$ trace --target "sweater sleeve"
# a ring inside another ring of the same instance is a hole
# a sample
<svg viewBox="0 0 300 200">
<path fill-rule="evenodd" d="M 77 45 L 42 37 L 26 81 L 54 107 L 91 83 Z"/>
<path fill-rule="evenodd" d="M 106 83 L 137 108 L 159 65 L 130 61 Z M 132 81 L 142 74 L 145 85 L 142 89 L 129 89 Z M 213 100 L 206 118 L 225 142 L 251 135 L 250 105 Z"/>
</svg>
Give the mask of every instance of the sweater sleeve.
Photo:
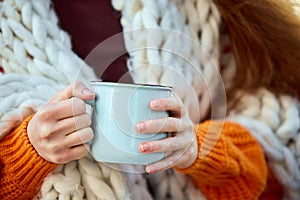
<svg viewBox="0 0 300 200">
<path fill-rule="evenodd" d="M 2 139 L 0 143 L 0 167 L 0 199 L 4 200 L 13 199 L 32 199 L 36 194 L 41 185 L 43 180 L 57 165 L 53 163 L 48 162 L 38 155 L 34 148 L 31 144 L 28 138 L 27 133 L 27 127 L 28 123 L 33 116 L 30 116 L 17 128 L 11 133 L 7 136 Z"/>
<path fill-rule="evenodd" d="M 235 200 L 248 199 L 258 199 L 260 195 L 264 190 L 266 186 L 267 176 L 268 171 L 266 162 L 264 156 L 263 151 L 257 142 L 246 129 L 234 123 L 228 122 L 223 123 L 216 121 L 208 121 L 194 127 L 197 136 L 199 153 L 195 162 L 189 167 L 185 169 L 176 169 L 181 172 L 190 175 L 193 179 L 195 183 L 208 198 L 214 200 L 237 199 Z"/>
</svg>

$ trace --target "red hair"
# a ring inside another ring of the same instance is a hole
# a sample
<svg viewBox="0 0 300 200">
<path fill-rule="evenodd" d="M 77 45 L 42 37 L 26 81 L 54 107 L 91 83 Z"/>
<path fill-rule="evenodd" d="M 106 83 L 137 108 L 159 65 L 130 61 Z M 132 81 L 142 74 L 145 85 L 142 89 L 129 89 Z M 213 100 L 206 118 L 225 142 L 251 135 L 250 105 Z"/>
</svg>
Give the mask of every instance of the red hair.
<svg viewBox="0 0 300 200">
<path fill-rule="evenodd" d="M 289 0 L 213 0 L 220 12 L 231 40 L 233 49 L 237 63 L 237 73 L 234 82 L 234 86 L 231 91 L 240 88 L 253 89 L 262 86 L 266 87 L 277 93 L 288 93 L 300 97 L 300 20 L 296 13 L 292 4 Z"/>
</svg>

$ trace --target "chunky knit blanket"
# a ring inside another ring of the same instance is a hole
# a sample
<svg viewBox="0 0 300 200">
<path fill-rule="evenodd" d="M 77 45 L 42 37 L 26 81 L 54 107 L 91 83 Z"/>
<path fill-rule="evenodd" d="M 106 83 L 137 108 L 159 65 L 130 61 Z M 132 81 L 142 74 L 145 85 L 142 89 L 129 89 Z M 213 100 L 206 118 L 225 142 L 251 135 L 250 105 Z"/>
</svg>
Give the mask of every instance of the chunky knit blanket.
<svg viewBox="0 0 300 200">
<path fill-rule="evenodd" d="M 187 1 L 175 0 L 125 0 L 112 0 L 113 7 L 122 13 L 121 23 L 123 27 L 126 48 L 129 53 L 128 68 L 135 82 L 173 85 L 176 94 L 182 98 L 194 121 L 204 118 L 211 107 L 211 114 L 214 119 L 224 119 L 238 122 L 248 128 L 260 143 L 264 150 L 270 167 L 284 188 L 286 199 L 300 199 L 300 129 L 299 102 L 291 96 L 276 96 L 263 88 L 259 88 L 255 94 L 250 94 L 245 91 L 239 91 L 242 98 L 230 113 L 226 113 L 226 101 L 224 88 L 229 87 L 235 70 L 235 60 L 231 53 L 222 53 L 221 49 L 230 42 L 226 35 L 220 35 L 221 16 L 211 0 L 191 0 Z M 5 74 L 0 74 L 0 139 L 11 131 L 10 130 L 22 122 L 25 117 L 33 113 L 54 94 L 74 80 L 84 81 L 88 86 L 89 81 L 97 79 L 92 69 L 72 51 L 70 37 L 58 25 L 59 20 L 51 6 L 51 0 L 4 0 L 0 5 L 0 65 L 5 69 Z M 110 165 L 94 161 L 90 156 L 60 166 L 46 178 L 36 199 L 178 199 L 206 199 L 193 184 L 190 178 L 171 169 L 154 175 L 145 175 L 141 167 L 122 165 Z M 221 65 L 226 66 L 221 74 L 217 67 Z"/>
</svg>

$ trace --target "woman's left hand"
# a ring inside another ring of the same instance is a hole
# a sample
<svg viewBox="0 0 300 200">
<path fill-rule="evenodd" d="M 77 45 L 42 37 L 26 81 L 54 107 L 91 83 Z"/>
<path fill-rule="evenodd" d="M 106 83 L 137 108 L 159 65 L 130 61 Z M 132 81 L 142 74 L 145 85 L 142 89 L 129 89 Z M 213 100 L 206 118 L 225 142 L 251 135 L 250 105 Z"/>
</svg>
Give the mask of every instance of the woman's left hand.
<svg viewBox="0 0 300 200">
<path fill-rule="evenodd" d="M 164 98 L 162 99 L 157 99 L 150 102 L 150 106 L 152 110 L 159 111 L 167 111 L 170 113 L 169 117 L 158 119 L 141 122 L 137 123 L 137 128 L 138 132 L 144 134 L 164 132 L 172 133 L 174 136 L 159 140 L 148 142 L 144 142 L 139 145 L 139 151 L 144 154 L 154 153 L 159 152 L 165 152 L 166 156 L 161 160 L 155 163 L 150 164 L 146 166 L 146 173 L 153 173 L 167 169 L 175 166 L 178 168 L 186 168 L 190 166 L 195 161 L 198 154 L 198 149 L 197 140 L 194 131 L 194 124 L 190 119 L 187 111 L 182 102 L 177 98 Z"/>
</svg>

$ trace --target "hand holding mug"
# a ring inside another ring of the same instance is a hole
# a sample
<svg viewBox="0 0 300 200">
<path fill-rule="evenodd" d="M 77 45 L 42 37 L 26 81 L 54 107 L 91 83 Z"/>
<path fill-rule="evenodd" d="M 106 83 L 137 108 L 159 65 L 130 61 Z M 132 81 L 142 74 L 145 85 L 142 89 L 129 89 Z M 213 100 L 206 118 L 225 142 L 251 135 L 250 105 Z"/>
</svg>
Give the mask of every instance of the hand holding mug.
<svg viewBox="0 0 300 200">
<path fill-rule="evenodd" d="M 81 158 L 88 154 L 89 150 L 89 146 L 87 144 L 94 136 L 93 131 L 90 127 L 91 123 L 91 118 L 86 112 L 86 103 L 82 100 L 91 100 L 95 98 L 95 94 L 80 82 L 76 82 L 71 84 L 65 89 L 59 92 L 47 103 L 40 108 L 30 121 L 27 130 L 29 139 L 32 144 L 40 156 L 49 161 L 60 164 Z"/>
<path fill-rule="evenodd" d="M 161 98 L 166 98 L 171 96 L 172 88 L 167 86 L 156 85 L 134 84 L 103 82 L 94 81 L 90 83 L 94 90 L 96 97 L 94 101 L 88 102 L 93 108 L 92 127 L 96 136 L 91 144 L 91 153 L 95 160 L 108 163 L 117 163 L 143 165 L 156 162 L 164 157 L 164 153 L 143 154 L 139 151 L 138 147 L 141 142 L 159 140 L 168 136 L 163 132 L 154 132 L 147 134 L 142 134 L 138 133 L 135 127 L 137 122 L 167 117 L 169 114 L 165 111 L 153 111 L 149 106 L 149 102 L 154 99 Z"/>
<path fill-rule="evenodd" d="M 169 117 L 152 120 L 141 122 L 137 124 L 137 130 L 142 134 L 147 134 L 155 132 L 163 132 L 176 133 L 173 137 L 169 137 L 161 140 L 152 141 L 148 142 L 144 142 L 139 145 L 139 149 L 143 154 L 147 154 L 160 152 L 164 152 L 167 156 L 161 160 L 155 163 L 147 165 L 146 170 L 149 173 L 153 173 L 164 170 L 170 168 L 174 166 L 181 168 L 185 168 L 191 165 L 196 159 L 198 153 L 198 149 L 196 137 L 194 131 L 194 127 L 193 123 L 189 118 L 188 113 L 183 104 L 179 99 L 175 98 L 160 98 L 162 99 L 157 99 L 150 102 L 150 106 L 152 110 L 159 111 L 169 111 L 170 115 Z"/>
</svg>

